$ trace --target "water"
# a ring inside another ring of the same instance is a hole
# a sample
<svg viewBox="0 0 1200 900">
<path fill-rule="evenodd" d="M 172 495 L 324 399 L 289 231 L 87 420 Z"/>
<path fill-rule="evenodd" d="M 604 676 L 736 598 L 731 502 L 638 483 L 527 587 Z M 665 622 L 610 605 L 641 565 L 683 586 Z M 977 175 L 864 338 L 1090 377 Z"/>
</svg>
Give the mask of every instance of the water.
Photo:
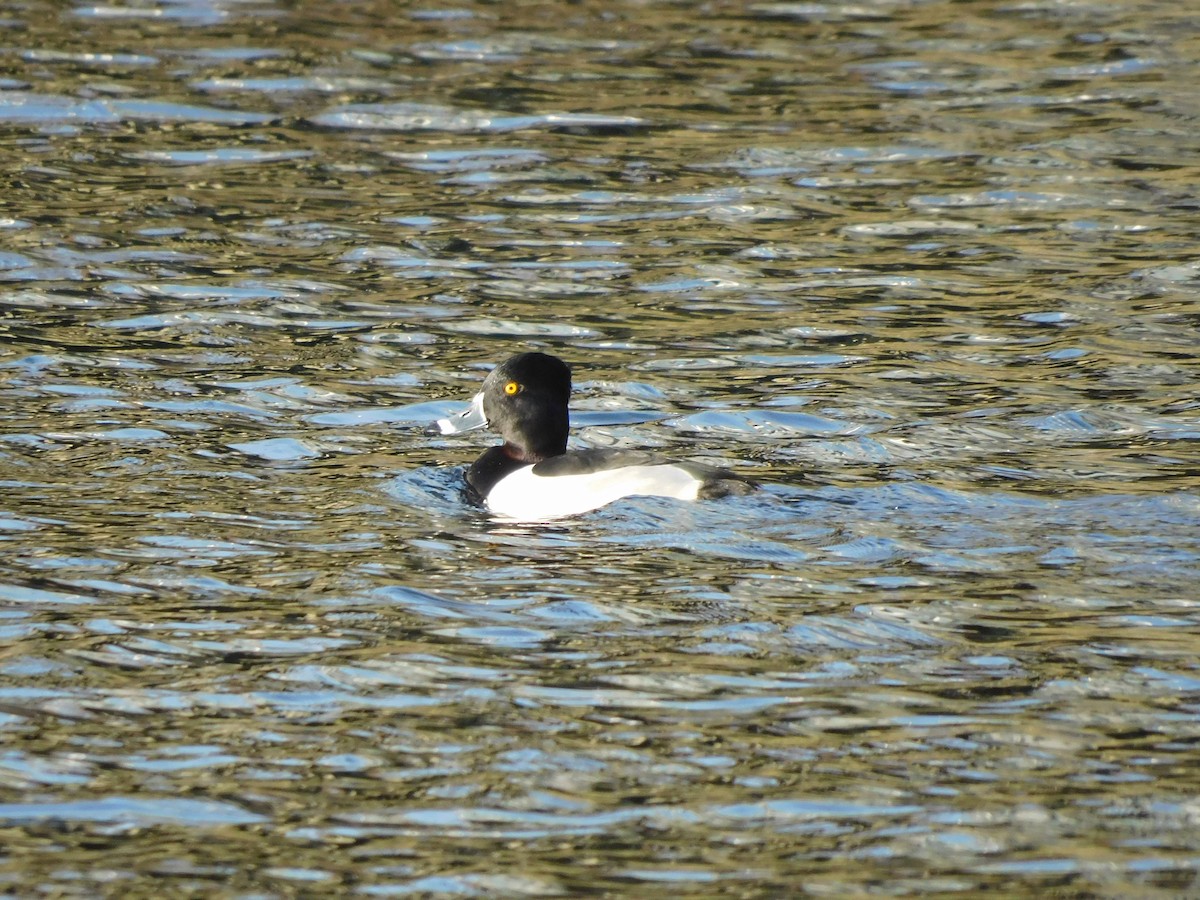
<svg viewBox="0 0 1200 900">
<path fill-rule="evenodd" d="M 977 894 L 1188 895 L 1198 890 L 1200 569 L 1200 273 L 1196 130 L 1200 35 L 1190 11 L 1169 3 L 328 4 L 181 2 L 9 5 L 0 91 L 0 486 L 0 879 L 11 896 L 571 895 Z M 490 364 L 529 347 L 560 353 L 576 368 L 575 436 L 580 445 L 641 447 L 731 467 L 767 485 L 756 495 L 700 505 L 639 498 L 547 527 L 496 522 L 462 501 L 461 472 L 488 439 L 431 437 L 424 428 L 471 395 Z"/>
</svg>

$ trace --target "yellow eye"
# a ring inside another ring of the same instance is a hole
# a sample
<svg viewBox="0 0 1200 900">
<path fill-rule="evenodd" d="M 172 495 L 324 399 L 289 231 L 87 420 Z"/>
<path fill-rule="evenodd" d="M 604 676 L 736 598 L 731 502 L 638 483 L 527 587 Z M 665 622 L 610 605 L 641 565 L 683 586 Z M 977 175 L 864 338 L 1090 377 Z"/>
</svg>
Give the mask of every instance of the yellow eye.
<svg viewBox="0 0 1200 900">
<path fill-rule="evenodd" d="M 506 395 L 511 396 L 515 395 L 522 390 L 522 386 L 518 383 L 514 381 L 510 381 L 504 385 L 504 391 Z"/>
</svg>

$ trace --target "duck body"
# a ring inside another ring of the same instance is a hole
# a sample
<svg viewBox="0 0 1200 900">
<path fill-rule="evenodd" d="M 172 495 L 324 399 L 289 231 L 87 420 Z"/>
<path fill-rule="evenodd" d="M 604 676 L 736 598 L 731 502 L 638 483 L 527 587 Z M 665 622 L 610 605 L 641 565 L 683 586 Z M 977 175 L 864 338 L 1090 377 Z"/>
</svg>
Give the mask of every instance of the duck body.
<svg viewBox="0 0 1200 900">
<path fill-rule="evenodd" d="M 644 451 L 605 449 L 568 450 L 570 369 L 556 357 L 537 352 L 515 355 L 496 367 L 486 378 L 482 389 L 464 412 L 437 422 L 443 435 L 487 427 L 499 434 L 505 442 L 486 450 L 469 468 L 465 476 L 471 498 L 496 514 L 516 520 L 543 520 L 581 514 L 628 496 L 659 496 L 685 500 L 707 499 L 752 491 L 755 483 L 723 469 L 662 458 Z"/>
</svg>

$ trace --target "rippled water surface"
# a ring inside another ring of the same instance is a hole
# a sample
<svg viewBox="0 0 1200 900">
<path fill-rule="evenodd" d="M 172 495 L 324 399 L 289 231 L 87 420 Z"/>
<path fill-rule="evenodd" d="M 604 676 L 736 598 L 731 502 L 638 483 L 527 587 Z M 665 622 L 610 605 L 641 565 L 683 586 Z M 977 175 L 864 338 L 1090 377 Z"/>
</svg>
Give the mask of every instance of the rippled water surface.
<svg viewBox="0 0 1200 900">
<path fill-rule="evenodd" d="M 1182 897 L 1200 891 L 1200 188 L 1200 23 L 1185 3 L 1034 0 L 828 3 L 351 3 L 130 0 L 94 5 L 37 1 L 0 5 L 0 883 L 7 896 L 634 895 L 725 896 L 967 894 Z M 461 472 L 489 438 L 430 436 L 425 427 L 473 393 L 490 364 L 531 347 L 561 354 L 575 367 L 578 445 L 640 447 L 735 468 L 766 485 L 753 496 L 698 504 L 638 498 L 550 526 L 504 524 L 465 503 Z"/>
</svg>

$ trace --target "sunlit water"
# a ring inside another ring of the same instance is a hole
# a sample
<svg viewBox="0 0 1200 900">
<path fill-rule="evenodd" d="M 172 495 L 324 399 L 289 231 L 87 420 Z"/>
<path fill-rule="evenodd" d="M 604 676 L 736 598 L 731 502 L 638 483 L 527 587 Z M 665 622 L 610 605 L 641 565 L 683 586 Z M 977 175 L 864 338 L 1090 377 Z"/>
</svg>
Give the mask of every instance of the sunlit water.
<svg viewBox="0 0 1200 900">
<path fill-rule="evenodd" d="M 1187 896 L 1200 889 L 1200 399 L 1200 64 L 1200 29 L 1186 4 L 1119 2 L 340 4 L 253 2 L 42 3 L 3 6 L 0 239 L 0 878 L 12 896 L 560 895 L 578 893 L 751 896 L 1062 891 L 1062 896 Z M 558 352 L 575 367 L 577 443 L 642 448 L 731 467 L 765 484 L 755 495 L 699 505 L 640 498 L 544 527 L 494 522 L 462 497 L 462 471 L 489 438 L 430 436 L 425 427 L 471 395 L 490 364 L 529 347 Z"/>
</svg>

